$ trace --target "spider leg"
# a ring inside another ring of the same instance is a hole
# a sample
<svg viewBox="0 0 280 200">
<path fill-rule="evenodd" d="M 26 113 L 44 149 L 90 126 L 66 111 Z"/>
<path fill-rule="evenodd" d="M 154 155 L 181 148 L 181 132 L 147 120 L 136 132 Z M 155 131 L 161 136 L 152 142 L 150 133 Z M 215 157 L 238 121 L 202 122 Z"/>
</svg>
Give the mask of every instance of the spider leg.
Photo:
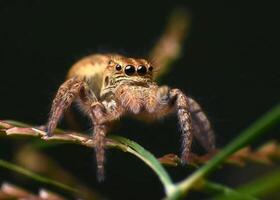
<svg viewBox="0 0 280 200">
<path fill-rule="evenodd" d="M 178 118 L 182 133 L 182 161 L 185 162 L 190 159 L 190 152 L 192 143 L 193 135 L 197 139 L 202 146 L 209 152 L 213 152 L 215 149 L 215 138 L 214 133 L 211 127 L 211 125 L 206 115 L 202 110 L 198 103 L 194 100 L 186 96 L 183 92 L 178 89 L 171 89 L 167 86 L 163 86 L 158 88 L 157 93 L 157 99 L 159 103 L 159 106 L 164 108 L 167 104 L 170 108 L 175 108 L 177 112 Z M 166 113 L 162 113 L 165 115 L 168 114 L 168 110 Z"/>
<path fill-rule="evenodd" d="M 191 145 L 192 147 L 193 133 L 192 122 L 190 110 L 189 100 L 185 94 L 178 89 L 171 89 L 169 93 L 171 102 L 175 100 L 174 104 L 176 109 L 180 127 L 181 127 L 182 135 L 182 150 L 181 157 L 182 163 L 186 163 L 186 162 L 190 161 Z"/>
<path fill-rule="evenodd" d="M 104 169 L 105 161 L 105 150 L 106 140 L 107 126 L 103 124 L 96 124 L 94 127 L 94 132 L 95 150 L 97 166 L 97 178 L 100 182 L 104 180 L 105 178 L 105 167 Z"/>
<path fill-rule="evenodd" d="M 51 110 L 49 118 L 47 125 L 47 135 L 52 137 L 53 131 L 56 128 L 57 124 L 63 113 L 71 104 L 76 98 L 78 95 L 80 91 L 83 86 L 84 82 L 80 79 L 76 77 L 74 77 L 64 82 L 60 87 L 53 101 Z"/>
<path fill-rule="evenodd" d="M 109 102 L 109 104 L 105 104 L 98 102 L 92 102 L 89 114 L 94 127 L 94 132 L 95 150 L 97 166 L 97 177 L 98 181 L 103 181 L 105 178 L 105 171 L 104 167 L 105 163 L 105 155 L 106 135 L 107 133 L 109 128 L 110 122 L 114 120 L 119 117 L 122 113 L 121 109 L 117 108 L 119 107 L 114 108 L 113 109 Z"/>
<path fill-rule="evenodd" d="M 211 152 L 215 150 L 215 137 L 214 132 L 211 127 L 211 125 L 206 115 L 202 110 L 198 103 L 194 100 L 193 99 L 188 97 L 191 115 L 193 126 L 194 137 L 198 140 L 203 147 L 209 152 Z"/>
</svg>

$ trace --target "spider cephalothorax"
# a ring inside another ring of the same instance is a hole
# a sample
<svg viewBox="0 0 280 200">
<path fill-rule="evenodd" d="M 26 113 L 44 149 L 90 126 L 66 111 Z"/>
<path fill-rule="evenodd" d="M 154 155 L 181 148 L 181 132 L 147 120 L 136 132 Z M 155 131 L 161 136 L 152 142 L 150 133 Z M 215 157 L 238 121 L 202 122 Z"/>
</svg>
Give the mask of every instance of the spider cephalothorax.
<svg viewBox="0 0 280 200">
<path fill-rule="evenodd" d="M 78 100 L 79 104 L 90 118 L 92 122 L 94 134 L 97 165 L 97 172 L 99 180 L 104 179 L 105 145 L 105 139 L 110 123 L 125 114 L 129 113 L 143 119 L 150 120 L 163 117 L 172 112 L 177 112 L 177 114 L 182 134 L 182 153 L 181 158 L 184 163 L 189 160 L 193 134 L 197 138 L 204 148 L 211 152 L 215 147 L 215 142 L 214 135 L 209 122 L 206 116 L 202 111 L 200 107 L 194 100 L 187 96 L 178 89 L 171 89 L 167 86 L 158 86 L 153 80 L 153 67 L 148 61 L 141 59 L 128 58 L 120 55 L 108 54 L 103 55 L 97 54 L 85 58 L 76 63 L 70 70 L 66 81 L 61 85 L 53 102 L 50 116 L 47 127 L 48 136 L 51 136 L 54 129 L 63 113 L 71 104 L 74 100 Z"/>
</svg>

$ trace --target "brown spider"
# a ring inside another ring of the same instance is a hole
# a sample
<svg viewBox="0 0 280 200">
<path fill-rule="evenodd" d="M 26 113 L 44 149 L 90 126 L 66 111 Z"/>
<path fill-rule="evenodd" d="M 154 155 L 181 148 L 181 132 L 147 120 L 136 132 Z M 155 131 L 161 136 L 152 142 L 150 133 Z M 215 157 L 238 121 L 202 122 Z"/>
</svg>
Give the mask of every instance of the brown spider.
<svg viewBox="0 0 280 200">
<path fill-rule="evenodd" d="M 188 97 L 179 89 L 171 89 L 167 86 L 158 86 L 153 80 L 153 68 L 149 62 L 143 59 L 128 58 L 120 55 L 112 54 L 95 54 L 87 57 L 77 62 L 70 70 L 68 74 L 67 79 L 60 87 L 53 102 L 47 128 L 48 137 L 51 135 L 64 111 L 71 105 L 74 100 L 77 100 L 84 112 L 90 117 L 93 127 L 94 137 L 96 144 L 95 148 L 97 165 L 97 176 L 99 180 L 104 180 L 105 144 L 105 139 L 110 123 L 124 115 L 129 113 L 149 120 L 161 118 L 175 111 L 177 112 L 178 118 L 182 133 L 182 152 L 181 159 L 184 164 L 190 160 L 190 151 L 192 143 L 193 134 L 207 151 L 211 151 L 215 149 L 215 138 L 209 122 L 206 116 L 199 105 L 192 98 Z"/>
</svg>

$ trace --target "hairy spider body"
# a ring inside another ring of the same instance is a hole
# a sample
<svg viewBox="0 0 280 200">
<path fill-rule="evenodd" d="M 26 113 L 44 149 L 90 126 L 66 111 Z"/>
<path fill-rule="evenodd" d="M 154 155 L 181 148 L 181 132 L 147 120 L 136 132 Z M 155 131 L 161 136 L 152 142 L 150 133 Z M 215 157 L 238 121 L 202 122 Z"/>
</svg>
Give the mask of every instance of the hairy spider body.
<svg viewBox="0 0 280 200">
<path fill-rule="evenodd" d="M 177 114 L 182 134 L 182 153 L 181 158 L 183 163 L 187 162 L 190 158 L 190 151 L 194 135 L 206 150 L 211 151 L 215 149 L 215 138 L 209 122 L 206 116 L 202 111 L 200 106 L 192 99 L 188 97 L 178 89 L 171 89 L 167 86 L 158 86 L 153 80 L 153 68 L 149 62 L 143 59 L 128 58 L 117 54 L 97 54 L 84 58 L 73 65 L 68 74 L 67 79 L 60 87 L 53 102 L 51 111 L 47 127 L 48 136 L 51 136 L 54 129 L 63 113 L 71 104 L 76 99 L 84 111 L 91 119 L 93 127 L 97 167 L 97 176 L 99 180 L 104 179 L 105 147 L 105 139 L 110 123 L 124 115 L 129 113 L 143 119 L 152 120 L 163 117 L 173 112 L 177 112 Z"/>
</svg>

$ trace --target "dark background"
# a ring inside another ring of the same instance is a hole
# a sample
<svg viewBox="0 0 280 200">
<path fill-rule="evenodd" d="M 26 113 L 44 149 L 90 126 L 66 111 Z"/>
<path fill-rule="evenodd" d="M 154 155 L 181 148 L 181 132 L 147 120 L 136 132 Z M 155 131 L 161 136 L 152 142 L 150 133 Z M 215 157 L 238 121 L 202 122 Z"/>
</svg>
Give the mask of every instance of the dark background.
<svg viewBox="0 0 280 200">
<path fill-rule="evenodd" d="M 73 63 L 85 55 L 98 52 L 118 52 L 133 56 L 145 56 L 156 42 L 164 29 L 169 15 L 175 7 L 183 7 L 192 13 L 192 23 L 190 35 L 185 43 L 182 57 L 177 61 L 169 74 L 165 76 L 162 82 L 170 86 L 180 88 L 188 94 L 198 100 L 208 114 L 216 131 L 218 146 L 222 147 L 229 142 L 242 130 L 279 101 L 280 71 L 269 61 L 267 53 L 270 48 L 271 40 L 263 35 L 263 30 L 257 27 L 261 19 L 245 19 L 241 16 L 240 5 L 218 1 L 158 1 L 121 3 L 108 1 L 75 1 L 12 0 L 0 2 L 0 118 L 16 120 L 34 124 L 45 124 L 52 99 L 59 85 L 63 82 L 66 72 Z M 141 161 L 127 154 L 114 150 L 109 150 L 106 169 L 108 178 L 101 184 L 96 182 L 93 152 L 89 149 L 71 145 L 63 145 L 45 151 L 51 155 L 64 167 L 88 185 L 110 199 L 159 199 L 163 194 L 162 187 L 157 178 Z M 149 125 L 130 119 L 122 120 L 119 128 L 114 133 L 133 139 L 158 156 L 173 152 L 178 153 L 180 136 L 175 116 Z M 249 167 L 241 169 L 226 167 L 214 174 L 211 179 L 233 186 L 241 183 L 268 169 L 267 167 L 257 166 Z M 6 139 L 0 142 L 0 158 L 11 159 L 14 151 L 18 150 L 17 142 Z M 10 173 L 0 169 L 0 182 L 6 180 L 23 186 L 24 180 L 18 180 Z M 177 168 L 169 170 L 174 180 L 180 180 L 192 171 L 189 169 Z M 277 137 L 278 130 L 274 130 L 259 141 L 259 143 Z M 35 182 L 24 186 L 34 190 L 38 189 Z M 246 30 L 253 27 L 253 35 Z M 84 130 L 91 128 L 86 125 Z M 196 194 L 191 194 L 196 198 Z"/>
</svg>

